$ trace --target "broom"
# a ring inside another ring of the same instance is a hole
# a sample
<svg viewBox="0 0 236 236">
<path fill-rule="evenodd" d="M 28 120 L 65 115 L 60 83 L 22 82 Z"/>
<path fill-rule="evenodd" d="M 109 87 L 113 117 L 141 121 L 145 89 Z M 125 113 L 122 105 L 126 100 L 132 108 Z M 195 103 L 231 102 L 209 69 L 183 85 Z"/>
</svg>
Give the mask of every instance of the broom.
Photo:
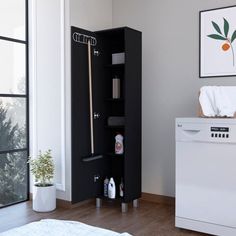
<svg viewBox="0 0 236 236">
<path fill-rule="evenodd" d="M 89 39 L 88 41 L 88 65 L 89 83 L 89 97 L 90 115 L 90 131 L 91 153 L 89 156 L 83 158 L 83 161 L 90 161 L 103 158 L 103 155 L 99 154 L 95 154 L 94 151 L 94 132 L 93 115 L 93 97 L 92 90 L 93 92 L 92 85 L 92 74 L 91 57 L 91 43 Z"/>
</svg>

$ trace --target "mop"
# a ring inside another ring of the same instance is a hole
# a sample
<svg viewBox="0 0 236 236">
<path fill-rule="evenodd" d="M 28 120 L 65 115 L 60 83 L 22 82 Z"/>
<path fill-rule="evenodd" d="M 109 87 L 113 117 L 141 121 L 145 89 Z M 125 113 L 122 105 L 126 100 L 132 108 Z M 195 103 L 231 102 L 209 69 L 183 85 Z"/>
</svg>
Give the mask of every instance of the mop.
<svg viewBox="0 0 236 236">
<path fill-rule="evenodd" d="M 89 39 L 88 41 L 88 65 L 89 83 L 89 97 L 90 115 L 90 132 L 91 148 L 91 152 L 90 156 L 85 157 L 84 156 L 83 161 L 90 161 L 103 158 L 103 155 L 99 154 L 95 154 L 94 151 L 94 132 L 93 115 L 93 102 L 92 85 L 92 74 L 91 57 L 91 43 Z"/>
</svg>

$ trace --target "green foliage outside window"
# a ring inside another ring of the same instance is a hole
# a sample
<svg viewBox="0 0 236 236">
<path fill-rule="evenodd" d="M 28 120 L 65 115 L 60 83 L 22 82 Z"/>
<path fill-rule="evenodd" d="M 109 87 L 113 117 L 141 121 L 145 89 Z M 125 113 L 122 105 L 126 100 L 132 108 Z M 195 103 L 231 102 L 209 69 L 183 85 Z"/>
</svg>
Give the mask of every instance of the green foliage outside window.
<svg viewBox="0 0 236 236">
<path fill-rule="evenodd" d="M 27 199 L 27 151 L 17 152 L 2 154 L 0 154 L 0 207 L 9 204 L 23 200 Z M 26 144 L 26 138 L 25 127 L 19 129 L 18 124 L 14 125 L 11 119 L 7 117 L 7 112 L 9 107 L 4 106 L 0 101 L 0 150 L 8 150 L 20 148 Z"/>
</svg>

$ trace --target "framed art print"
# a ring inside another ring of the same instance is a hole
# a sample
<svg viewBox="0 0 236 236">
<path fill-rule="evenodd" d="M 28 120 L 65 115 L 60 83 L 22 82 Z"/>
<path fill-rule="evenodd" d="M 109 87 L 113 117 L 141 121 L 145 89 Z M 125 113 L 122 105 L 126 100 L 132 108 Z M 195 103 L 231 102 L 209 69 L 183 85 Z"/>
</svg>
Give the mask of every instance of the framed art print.
<svg viewBox="0 0 236 236">
<path fill-rule="evenodd" d="M 236 6 L 215 9 L 203 11 L 200 12 L 200 77 L 213 77 L 232 76 L 236 76 Z"/>
</svg>

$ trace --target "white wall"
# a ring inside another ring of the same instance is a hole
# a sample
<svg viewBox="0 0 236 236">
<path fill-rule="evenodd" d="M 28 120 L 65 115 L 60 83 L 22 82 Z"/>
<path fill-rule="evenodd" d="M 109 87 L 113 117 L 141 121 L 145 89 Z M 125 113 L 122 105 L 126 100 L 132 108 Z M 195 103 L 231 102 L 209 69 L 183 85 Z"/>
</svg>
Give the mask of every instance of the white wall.
<svg viewBox="0 0 236 236">
<path fill-rule="evenodd" d="M 29 21 L 30 25 L 29 29 L 30 73 L 30 152 L 32 156 L 36 156 L 39 150 L 44 151 L 48 149 L 52 149 L 56 167 L 55 181 L 57 188 L 57 198 L 71 201 L 71 119 L 70 60 L 70 24 L 92 30 L 101 29 L 112 26 L 112 4 L 110 0 L 93 1 L 75 0 L 29 0 Z M 31 192 L 32 190 L 32 180 L 31 182 Z"/>
<path fill-rule="evenodd" d="M 66 93 L 66 82 L 69 78 L 66 70 L 67 66 L 65 59 L 66 51 L 65 33 L 69 27 L 68 16 L 68 0 L 51 0 L 53 1 L 42 0 L 32 1 L 30 3 L 29 11 L 30 21 L 29 19 L 30 27 L 29 33 L 30 40 L 29 44 L 30 48 L 30 95 L 30 140 L 31 148 L 30 152 L 32 156 L 36 156 L 39 150 L 44 151 L 48 149 L 52 149 L 52 154 L 54 158 L 55 166 L 55 177 L 54 181 L 57 188 L 57 197 L 68 200 L 71 198 L 70 193 L 70 150 L 68 151 L 70 136 L 66 137 L 69 127 L 66 125 L 68 117 L 66 115 L 66 97 L 70 95 Z"/>
<path fill-rule="evenodd" d="M 143 142 L 143 167 L 142 176 L 143 192 L 147 192 L 161 195 L 174 196 L 175 190 L 175 128 L 174 121 L 175 117 L 195 116 L 197 108 L 197 99 L 199 88 L 204 85 L 236 85 L 236 78 L 218 78 L 198 79 L 199 21 L 199 11 L 201 10 L 236 4 L 236 0 L 180 0 L 176 1 L 170 0 L 162 0 L 158 1 L 154 0 L 113 0 L 113 26 L 116 27 L 126 25 L 137 29 L 143 32 Z"/>
<path fill-rule="evenodd" d="M 107 28 L 111 28 L 112 24 L 112 0 L 71 0 L 71 25 L 74 26 L 80 27 L 85 29 L 93 31 Z"/>
</svg>

